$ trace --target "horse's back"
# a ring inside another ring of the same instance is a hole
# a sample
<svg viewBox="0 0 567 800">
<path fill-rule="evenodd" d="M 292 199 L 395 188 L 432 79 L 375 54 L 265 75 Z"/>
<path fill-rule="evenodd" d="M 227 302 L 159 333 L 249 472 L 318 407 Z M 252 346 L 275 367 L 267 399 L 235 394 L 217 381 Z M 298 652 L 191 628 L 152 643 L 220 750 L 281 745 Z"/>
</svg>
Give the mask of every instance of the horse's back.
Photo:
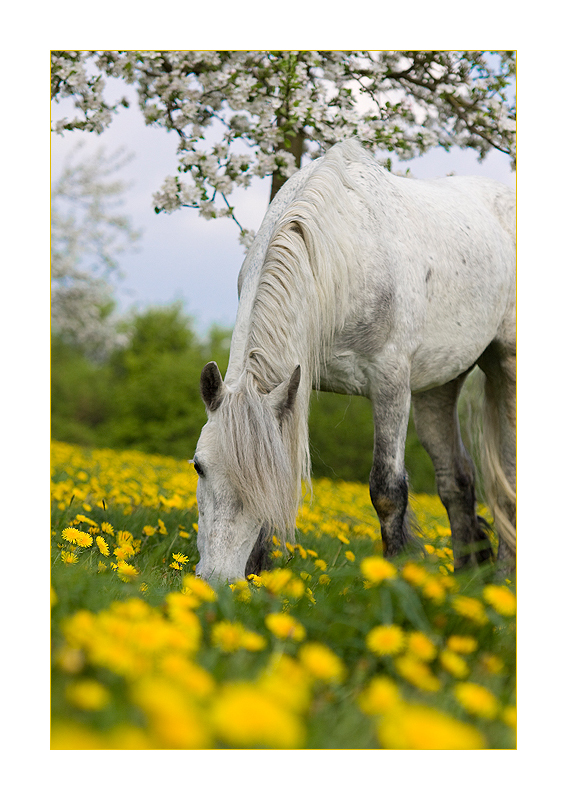
<svg viewBox="0 0 567 800">
<path fill-rule="evenodd" d="M 421 246 L 415 249 L 413 258 L 418 278 L 423 280 L 420 302 L 422 317 L 418 334 L 419 344 L 412 356 L 412 389 L 418 390 L 450 380 L 475 363 L 487 346 L 497 338 L 512 340 L 515 325 L 515 194 L 506 186 L 490 179 L 475 177 L 448 177 L 432 181 L 414 182 L 414 195 L 424 222 L 418 226 Z M 419 317 L 417 310 L 412 315 L 416 321 Z"/>
<path fill-rule="evenodd" d="M 515 199 L 513 191 L 495 180 L 478 177 L 448 177 L 425 181 L 393 175 L 382 169 L 367 153 L 345 148 L 346 169 L 351 180 L 346 192 L 357 195 L 358 217 L 349 220 L 361 230 L 358 266 L 369 278 L 363 282 L 363 294 L 353 306 L 355 317 L 345 326 L 348 338 L 342 335 L 338 343 L 342 348 L 346 342 L 354 360 L 368 357 L 368 331 L 378 326 L 367 317 L 385 305 L 379 302 L 387 286 L 390 297 L 387 343 L 382 336 L 372 336 L 373 344 L 382 343 L 375 353 L 379 362 L 382 358 L 381 352 L 396 353 L 399 360 L 408 359 L 412 362 L 412 388 L 416 391 L 451 380 L 474 363 L 486 347 L 505 327 L 508 337 L 515 323 Z"/>
</svg>

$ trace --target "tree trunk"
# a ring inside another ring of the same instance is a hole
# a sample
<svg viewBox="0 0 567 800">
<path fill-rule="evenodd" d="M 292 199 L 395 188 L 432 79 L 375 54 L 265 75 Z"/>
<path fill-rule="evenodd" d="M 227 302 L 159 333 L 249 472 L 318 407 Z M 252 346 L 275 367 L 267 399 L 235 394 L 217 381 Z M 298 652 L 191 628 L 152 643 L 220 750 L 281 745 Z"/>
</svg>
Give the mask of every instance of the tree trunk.
<svg viewBox="0 0 567 800">
<path fill-rule="evenodd" d="M 296 135 L 286 135 L 286 142 L 289 144 L 284 144 L 283 149 L 289 152 L 293 155 L 297 168 L 301 168 L 301 159 L 304 147 L 305 135 L 303 131 L 299 131 Z M 273 173 L 270 200 L 271 201 L 287 179 L 277 171 Z"/>
</svg>

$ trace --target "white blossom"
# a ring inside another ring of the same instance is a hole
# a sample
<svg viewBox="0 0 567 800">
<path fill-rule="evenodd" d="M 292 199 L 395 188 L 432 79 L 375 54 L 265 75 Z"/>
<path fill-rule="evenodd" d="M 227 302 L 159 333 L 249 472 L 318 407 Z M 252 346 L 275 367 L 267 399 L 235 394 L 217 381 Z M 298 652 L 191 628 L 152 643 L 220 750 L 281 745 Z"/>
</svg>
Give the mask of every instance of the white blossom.
<svg viewBox="0 0 567 800">
<path fill-rule="evenodd" d="M 122 103 L 110 104 L 104 100 L 105 76 L 121 79 L 134 86 L 147 124 L 158 125 L 179 136 L 179 177 L 168 178 L 154 196 L 156 210 L 170 212 L 182 206 L 195 206 L 204 217 L 235 216 L 226 199 L 237 186 L 248 186 L 252 176 L 271 176 L 280 183 L 300 167 L 302 157 L 316 157 L 337 141 L 354 136 L 382 158 L 392 152 L 402 159 L 410 159 L 436 146 L 473 148 L 482 159 L 492 147 L 504 151 L 515 164 L 515 52 L 505 51 L 52 51 L 52 96 L 56 104 L 63 97 L 73 97 L 78 116 L 54 120 L 55 132 L 76 128 L 99 132 L 108 125 Z M 206 146 L 213 123 L 217 141 Z M 247 241 L 248 232 L 240 232 L 241 241 Z"/>
</svg>

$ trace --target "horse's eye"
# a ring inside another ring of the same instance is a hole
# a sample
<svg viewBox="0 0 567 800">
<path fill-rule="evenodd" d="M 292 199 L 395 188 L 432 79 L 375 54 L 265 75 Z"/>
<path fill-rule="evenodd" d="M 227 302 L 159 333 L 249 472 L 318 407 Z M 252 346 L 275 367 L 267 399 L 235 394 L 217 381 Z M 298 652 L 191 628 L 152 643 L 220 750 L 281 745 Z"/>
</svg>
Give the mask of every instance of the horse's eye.
<svg viewBox="0 0 567 800">
<path fill-rule="evenodd" d="M 198 475 L 202 478 L 204 478 L 204 471 L 200 463 L 196 460 L 194 460 L 193 463 L 195 469 Z"/>
</svg>

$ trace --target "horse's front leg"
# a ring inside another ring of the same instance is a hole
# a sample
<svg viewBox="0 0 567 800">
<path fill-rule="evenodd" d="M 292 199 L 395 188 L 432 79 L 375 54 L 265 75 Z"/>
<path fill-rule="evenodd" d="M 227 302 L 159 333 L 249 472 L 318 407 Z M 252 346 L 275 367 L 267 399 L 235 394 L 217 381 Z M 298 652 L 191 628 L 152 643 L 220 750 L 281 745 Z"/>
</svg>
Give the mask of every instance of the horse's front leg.
<svg viewBox="0 0 567 800">
<path fill-rule="evenodd" d="M 409 368 L 396 377 L 391 373 L 376 381 L 376 387 L 372 395 L 374 423 L 374 445 L 373 464 L 370 476 L 370 496 L 380 522 L 384 557 L 394 557 L 410 547 L 420 549 L 416 539 L 411 535 L 408 520 L 408 482 L 404 461 L 405 443 L 410 410 Z"/>
</svg>

